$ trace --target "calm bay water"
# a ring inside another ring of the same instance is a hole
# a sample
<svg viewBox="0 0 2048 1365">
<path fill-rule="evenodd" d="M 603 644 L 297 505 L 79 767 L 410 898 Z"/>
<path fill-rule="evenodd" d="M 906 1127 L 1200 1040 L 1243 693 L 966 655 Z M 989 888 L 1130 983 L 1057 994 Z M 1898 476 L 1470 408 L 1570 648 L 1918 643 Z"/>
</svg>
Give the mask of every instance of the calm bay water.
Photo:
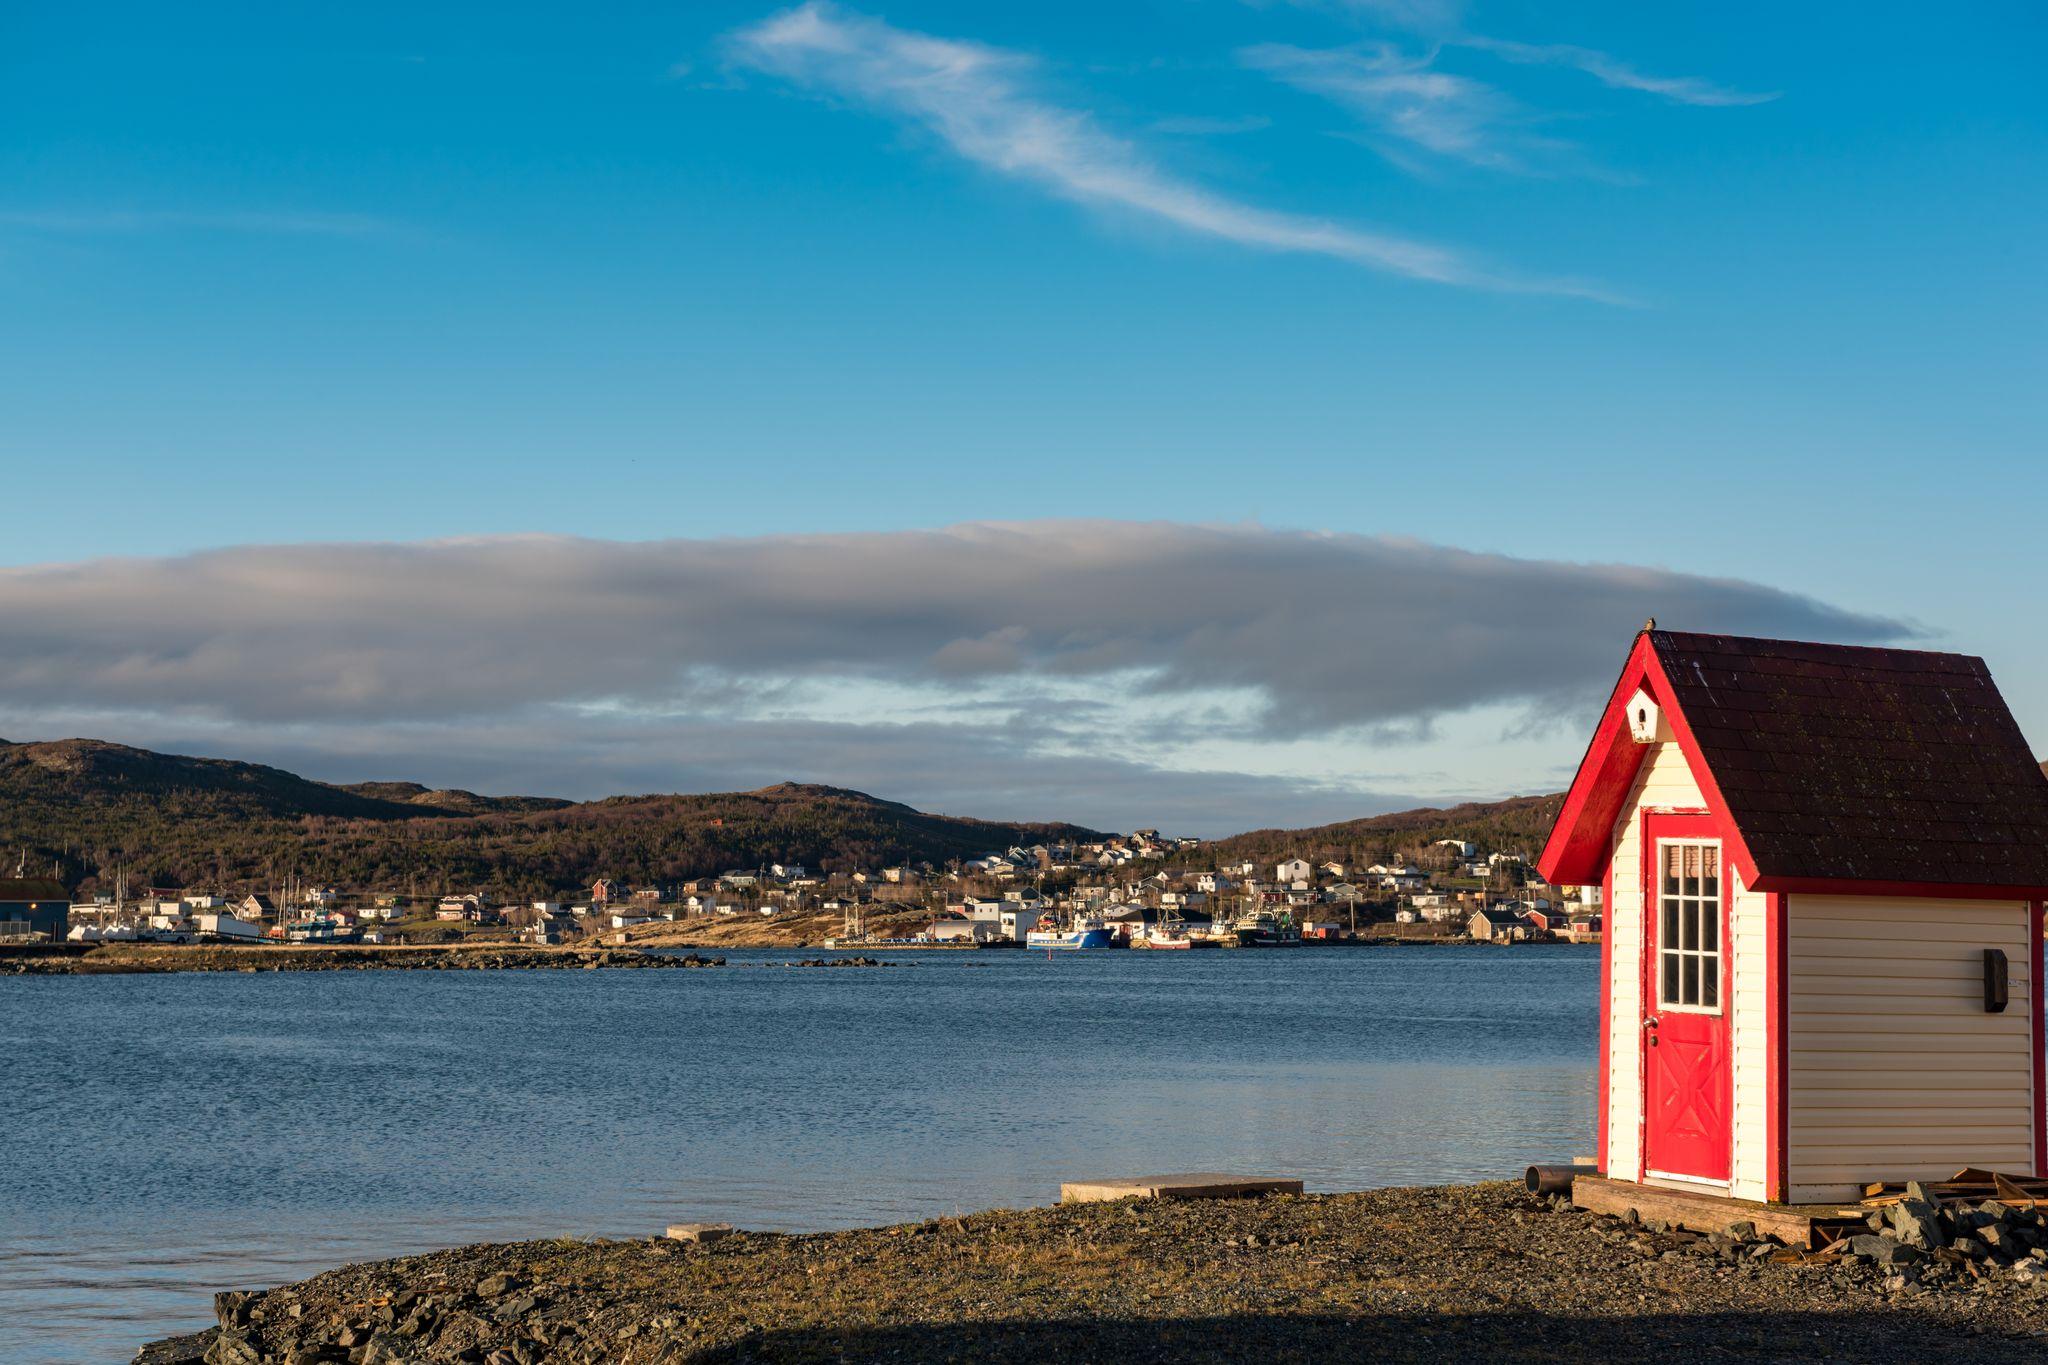
<svg viewBox="0 0 2048 1365">
<path fill-rule="evenodd" d="M 123 1361 L 145 1339 L 208 1325 L 214 1289 L 286 1282 L 337 1264 L 474 1241 L 565 1235 L 650 1235 L 671 1221 L 724 1219 L 746 1227 L 800 1230 L 899 1221 L 995 1206 L 1051 1202 L 1062 1178 L 1215 1168 L 1291 1173 L 1322 1190 L 1508 1176 L 1533 1159 L 1564 1159 L 1591 1146 L 1598 952 L 1576 947 L 1061 954 L 900 954 L 894 969 L 787 969 L 790 952 L 731 952 L 726 970 L 174 975 L 0 980 L 0 1361 Z"/>
</svg>

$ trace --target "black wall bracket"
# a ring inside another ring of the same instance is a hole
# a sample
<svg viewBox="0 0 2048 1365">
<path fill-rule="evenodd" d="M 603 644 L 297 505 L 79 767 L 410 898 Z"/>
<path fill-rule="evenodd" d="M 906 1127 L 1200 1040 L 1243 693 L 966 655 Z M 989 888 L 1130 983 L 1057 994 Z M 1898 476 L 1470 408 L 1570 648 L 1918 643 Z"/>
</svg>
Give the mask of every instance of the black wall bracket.
<svg viewBox="0 0 2048 1365">
<path fill-rule="evenodd" d="M 1987 948 L 1983 950 L 1984 988 L 1984 1008 L 1986 1012 L 2003 1012 L 2008 1006 L 2008 964 L 2006 955 L 2003 950 Z"/>
</svg>

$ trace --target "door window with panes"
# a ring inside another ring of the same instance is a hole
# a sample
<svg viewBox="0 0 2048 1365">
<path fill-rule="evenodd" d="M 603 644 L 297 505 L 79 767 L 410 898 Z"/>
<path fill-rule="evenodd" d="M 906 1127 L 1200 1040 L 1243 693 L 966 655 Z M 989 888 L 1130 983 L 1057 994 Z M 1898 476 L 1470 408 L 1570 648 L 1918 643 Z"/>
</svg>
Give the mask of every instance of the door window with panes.
<svg viewBox="0 0 2048 1365">
<path fill-rule="evenodd" d="M 1718 844 L 1701 842 L 1666 842 L 1661 845 L 1660 912 L 1658 948 L 1659 999 L 1662 1006 L 1718 1012 L 1721 1007 L 1721 920 L 1720 849 Z"/>
</svg>

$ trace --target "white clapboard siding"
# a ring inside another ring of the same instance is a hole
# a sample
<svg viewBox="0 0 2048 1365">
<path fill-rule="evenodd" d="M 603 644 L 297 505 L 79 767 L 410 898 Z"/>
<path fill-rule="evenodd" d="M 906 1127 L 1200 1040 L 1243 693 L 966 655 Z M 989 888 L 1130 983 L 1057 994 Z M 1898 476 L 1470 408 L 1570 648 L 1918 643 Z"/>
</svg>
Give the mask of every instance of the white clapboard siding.
<svg viewBox="0 0 2048 1365">
<path fill-rule="evenodd" d="M 2024 1173 L 2033 1171 L 2031 918 L 2024 903 L 1896 898 L 1793 895 L 1787 906 L 1788 1196 L 1797 1203 L 1852 1198 L 1864 1181 L 1948 1177 L 1964 1165 Z M 1998 947 L 2008 955 L 2010 1004 L 2004 1013 L 1986 1013 L 1982 1003 L 1982 951 Z"/>
<path fill-rule="evenodd" d="M 1737 1198 L 1760 1200 L 1768 1198 L 1770 1112 L 1768 1080 L 1770 1053 L 1766 926 L 1768 915 L 1767 897 L 1743 887 L 1739 874 L 1724 862 L 1731 884 L 1728 972 L 1733 1076 L 1733 1144 L 1730 1193 Z"/>
<path fill-rule="evenodd" d="M 1641 999 L 1640 984 L 1643 921 L 1640 819 L 1643 810 L 1699 808 L 1704 804 L 1698 787 L 1677 743 L 1663 742 L 1650 747 L 1613 831 L 1614 849 L 1611 878 L 1612 903 L 1602 908 L 1611 966 L 1608 1053 L 1608 1175 L 1634 1180 L 1640 1168 L 1641 1079 L 1640 1066 Z"/>
</svg>

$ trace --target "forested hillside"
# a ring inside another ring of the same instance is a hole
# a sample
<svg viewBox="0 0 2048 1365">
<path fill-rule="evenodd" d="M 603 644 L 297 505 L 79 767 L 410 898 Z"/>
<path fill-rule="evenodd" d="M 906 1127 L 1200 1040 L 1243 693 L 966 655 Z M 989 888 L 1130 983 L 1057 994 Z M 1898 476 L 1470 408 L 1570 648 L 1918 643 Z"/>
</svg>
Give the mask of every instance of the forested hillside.
<svg viewBox="0 0 2048 1365">
<path fill-rule="evenodd" d="M 1079 826 L 1000 823 L 932 815 L 856 792 L 790 783 L 746 793 L 618 797 L 580 804 L 540 798 L 491 798 L 397 782 L 331 786 L 260 765 L 165 755 L 87 739 L 40 744 L 0 744 L 0 848 L 32 874 L 56 876 L 86 895 L 107 890 L 124 874 L 131 893 L 144 886 L 266 889 L 287 879 L 421 893 L 479 889 L 525 897 L 587 885 L 600 874 L 635 883 L 678 880 L 781 860 L 828 871 L 957 858 L 1025 842 L 1091 837 Z"/>
<path fill-rule="evenodd" d="M 748 793 L 626 796 L 576 803 L 541 797 L 493 797 L 399 781 L 332 786 L 263 765 L 169 755 L 93 740 L 0 745 L 0 844 L 7 869 L 57 877 L 84 895 L 107 891 L 124 875 L 130 895 L 150 886 L 264 891 L 290 880 L 421 894 L 473 889 L 523 899 L 585 886 L 601 874 L 633 884 L 670 883 L 735 868 L 794 862 L 827 873 L 909 862 L 940 863 L 1018 844 L 1102 837 L 1076 825 L 990 822 L 922 813 L 909 806 L 842 789 L 788 783 Z M 1562 800 L 1554 795 L 1395 813 L 1302 830 L 1262 829 L 1214 842 L 1184 861 L 1209 867 L 1245 858 L 1267 862 L 1290 856 L 1368 864 L 1450 837 L 1534 855 Z"/>
<path fill-rule="evenodd" d="M 1490 803 L 1469 803 L 1447 808 L 1425 808 L 1298 830 L 1271 829 L 1252 831 L 1205 846 L 1204 854 L 1220 864 L 1243 859 L 1265 862 L 1296 856 L 1318 863 L 1332 859 L 1361 865 L 1391 859 L 1403 851 L 1427 846 L 1440 839 L 1470 840 L 1485 849 L 1519 852 L 1533 859 L 1545 840 L 1564 798 L 1559 794 L 1517 797 Z"/>
</svg>

